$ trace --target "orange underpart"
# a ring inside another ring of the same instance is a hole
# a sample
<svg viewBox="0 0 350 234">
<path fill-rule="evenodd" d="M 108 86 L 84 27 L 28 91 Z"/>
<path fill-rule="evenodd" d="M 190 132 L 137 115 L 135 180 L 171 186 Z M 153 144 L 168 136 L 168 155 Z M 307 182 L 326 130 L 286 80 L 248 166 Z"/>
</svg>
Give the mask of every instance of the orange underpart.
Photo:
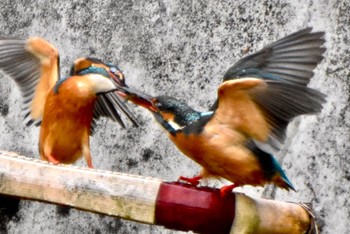
<svg viewBox="0 0 350 234">
<path fill-rule="evenodd" d="M 200 175 L 190 178 L 182 176 L 181 175 L 178 179 L 178 181 L 184 181 L 188 183 L 189 183 L 194 186 L 198 186 L 199 183 L 202 178 L 202 177 L 203 176 Z"/>
</svg>

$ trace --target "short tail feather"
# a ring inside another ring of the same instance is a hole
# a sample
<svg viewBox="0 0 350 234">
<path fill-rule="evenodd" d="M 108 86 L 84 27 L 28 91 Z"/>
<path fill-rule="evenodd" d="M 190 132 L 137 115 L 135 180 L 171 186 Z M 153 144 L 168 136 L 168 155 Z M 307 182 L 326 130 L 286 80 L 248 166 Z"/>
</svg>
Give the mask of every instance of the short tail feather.
<svg viewBox="0 0 350 234">
<path fill-rule="evenodd" d="M 273 183 L 277 186 L 287 190 L 291 190 L 296 191 L 294 187 L 282 169 L 280 164 L 278 162 L 273 156 L 273 155 L 266 152 L 259 148 L 253 140 L 249 140 L 246 144 L 246 146 L 257 158 L 264 173 L 265 179 Z"/>
</svg>

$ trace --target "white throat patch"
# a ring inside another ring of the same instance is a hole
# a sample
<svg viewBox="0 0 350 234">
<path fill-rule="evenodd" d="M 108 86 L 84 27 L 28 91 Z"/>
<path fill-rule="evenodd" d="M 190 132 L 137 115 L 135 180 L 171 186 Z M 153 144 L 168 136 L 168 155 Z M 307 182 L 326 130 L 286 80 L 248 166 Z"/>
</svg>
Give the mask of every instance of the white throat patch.
<svg viewBox="0 0 350 234">
<path fill-rule="evenodd" d="M 168 121 L 169 124 L 175 131 L 180 130 L 184 128 L 184 126 L 181 126 L 176 123 L 177 122 L 172 121 Z"/>
<path fill-rule="evenodd" d="M 87 75 L 87 77 L 90 81 L 92 86 L 93 91 L 96 93 L 101 93 L 110 91 L 116 88 L 116 87 L 111 80 L 101 75 L 97 74 L 91 74 Z"/>
</svg>

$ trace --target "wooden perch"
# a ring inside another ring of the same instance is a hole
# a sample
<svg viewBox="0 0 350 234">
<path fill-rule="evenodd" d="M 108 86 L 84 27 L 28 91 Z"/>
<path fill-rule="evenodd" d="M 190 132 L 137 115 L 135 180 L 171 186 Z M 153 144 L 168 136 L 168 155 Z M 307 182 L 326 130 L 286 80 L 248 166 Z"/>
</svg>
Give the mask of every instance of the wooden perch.
<svg viewBox="0 0 350 234">
<path fill-rule="evenodd" d="M 25 157 L 9 152 L 0 151 L 0 193 L 13 196 L 47 202 L 66 205 L 76 208 L 150 224 L 161 225 L 171 229 L 187 231 L 191 230 L 198 233 L 310 233 L 314 225 L 312 214 L 301 204 L 261 199 L 253 199 L 241 193 L 235 193 L 222 197 L 218 189 L 203 187 L 197 188 L 176 182 L 170 183 L 156 179 L 119 173 L 68 166 L 58 166 L 38 160 Z"/>
</svg>

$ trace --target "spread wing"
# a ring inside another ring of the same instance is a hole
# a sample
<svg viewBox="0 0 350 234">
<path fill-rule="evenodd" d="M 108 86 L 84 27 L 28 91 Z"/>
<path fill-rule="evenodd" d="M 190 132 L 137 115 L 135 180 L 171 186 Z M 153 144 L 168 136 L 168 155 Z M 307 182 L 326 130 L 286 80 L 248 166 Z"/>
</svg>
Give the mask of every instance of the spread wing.
<svg viewBox="0 0 350 234">
<path fill-rule="evenodd" d="M 223 124 L 241 133 L 247 138 L 251 138 L 268 144 L 271 137 L 279 142 L 283 142 L 285 135 L 285 129 L 291 119 L 299 115 L 315 113 L 322 109 L 322 103 L 325 101 L 322 93 L 299 84 L 294 84 L 277 80 L 266 80 L 254 78 L 245 78 L 226 81 L 218 88 L 218 105 L 212 119 L 208 124 Z"/>
<path fill-rule="evenodd" d="M 262 123 L 265 128 L 263 140 L 275 148 L 279 148 L 279 144 L 283 142 L 286 128 L 290 120 L 298 115 L 315 113 L 321 110 L 324 99 L 324 95 L 316 91 L 306 87 L 314 73 L 313 70 L 323 58 L 323 54 L 326 49 L 322 46 L 325 42 L 324 38 L 324 32 L 311 32 L 313 28 L 306 28 L 283 38 L 273 43 L 268 45 L 259 51 L 243 58 L 237 62 L 230 68 L 226 72 L 223 79 L 224 83 L 220 86 L 218 99 L 210 109 L 219 113 L 225 111 L 222 107 L 228 105 L 237 116 L 237 106 L 240 94 L 247 99 L 256 112 L 263 116 Z M 249 114 L 240 116 L 241 117 L 245 116 L 248 122 L 244 123 L 246 127 L 257 132 L 256 122 L 248 118 Z M 247 89 L 242 87 L 254 83 L 255 85 Z M 232 94 L 227 94 L 223 96 L 220 92 L 226 93 L 233 92 Z M 245 110 L 244 104 L 239 110 Z M 241 111 L 241 114 L 250 112 Z M 237 79 L 237 83 L 231 82 Z M 248 127 L 248 123 L 254 125 Z M 228 99 L 232 96 L 233 100 Z M 217 107 L 219 102 L 221 106 Z"/>
<path fill-rule="evenodd" d="M 22 109 L 25 119 L 25 124 L 30 125 L 33 123 L 40 123 L 47 94 L 55 84 L 59 77 L 59 57 L 57 49 L 53 45 L 42 39 L 33 37 L 26 40 L 11 38 L 0 38 L 0 69 L 13 78 L 20 90 L 23 98 L 23 105 Z"/>
<path fill-rule="evenodd" d="M 322 47 L 325 42 L 324 37 L 324 32 L 317 32 L 311 33 L 312 28 L 306 28 L 283 38 L 273 43 L 268 45 L 259 51 L 243 58 L 237 62 L 230 68 L 227 71 L 224 76 L 224 81 L 246 77 L 251 77 L 288 82 L 301 85 L 307 85 L 314 74 L 313 70 L 323 58 L 322 54 L 327 50 L 323 47 Z"/>
</svg>

